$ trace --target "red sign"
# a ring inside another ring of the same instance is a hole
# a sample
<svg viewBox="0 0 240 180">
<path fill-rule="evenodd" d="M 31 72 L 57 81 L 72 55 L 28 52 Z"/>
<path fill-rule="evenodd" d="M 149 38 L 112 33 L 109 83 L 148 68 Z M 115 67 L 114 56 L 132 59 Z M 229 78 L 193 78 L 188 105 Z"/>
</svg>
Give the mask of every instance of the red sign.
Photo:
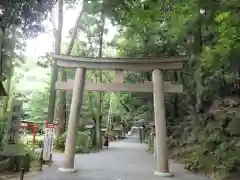
<svg viewBox="0 0 240 180">
<path fill-rule="evenodd" d="M 48 123 L 47 125 L 46 123 L 46 128 L 55 128 L 56 125 L 52 123 Z"/>
<path fill-rule="evenodd" d="M 57 124 L 55 122 L 51 123 L 47 122 L 49 121 L 47 119 L 46 122 L 45 127 L 48 128 L 52 128 L 52 129 L 56 127 Z"/>
</svg>

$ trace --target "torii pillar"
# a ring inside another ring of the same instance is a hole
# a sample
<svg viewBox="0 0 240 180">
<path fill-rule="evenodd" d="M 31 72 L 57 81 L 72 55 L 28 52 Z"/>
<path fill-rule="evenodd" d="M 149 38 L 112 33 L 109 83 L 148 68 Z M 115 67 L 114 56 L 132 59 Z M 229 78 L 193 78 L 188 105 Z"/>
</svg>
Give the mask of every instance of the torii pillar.
<svg viewBox="0 0 240 180">
<path fill-rule="evenodd" d="M 59 171 L 64 172 L 74 172 L 77 170 L 75 169 L 74 168 L 74 163 L 76 148 L 77 130 L 78 132 L 79 117 L 80 109 L 82 105 L 83 99 L 83 94 L 84 90 L 85 80 L 86 69 L 84 68 L 77 68 L 75 75 L 75 79 L 73 89 L 71 105 L 69 119 L 68 124 L 68 128 L 67 133 L 68 131 L 65 147 L 64 157 L 64 161 L 61 168 L 58 169 Z"/>
<path fill-rule="evenodd" d="M 167 131 L 165 113 L 164 91 L 164 85 L 163 74 L 162 70 L 158 69 L 154 69 L 152 73 L 153 87 L 154 108 L 155 129 L 156 134 L 155 139 L 156 137 L 156 145 L 155 143 L 156 149 L 155 147 L 156 153 L 156 169 L 154 173 L 155 175 L 165 177 L 171 177 L 174 175 L 173 174 L 169 172 L 168 156 L 167 137 Z"/>
</svg>

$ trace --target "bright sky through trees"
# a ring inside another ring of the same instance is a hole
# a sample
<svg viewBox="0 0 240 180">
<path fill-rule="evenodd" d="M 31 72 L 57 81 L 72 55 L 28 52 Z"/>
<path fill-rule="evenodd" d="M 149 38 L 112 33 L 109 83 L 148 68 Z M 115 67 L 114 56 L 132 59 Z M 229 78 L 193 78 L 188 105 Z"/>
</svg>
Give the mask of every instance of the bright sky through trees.
<svg viewBox="0 0 240 180">
<path fill-rule="evenodd" d="M 51 22 L 47 21 L 44 23 L 47 28 L 47 32 L 40 35 L 35 39 L 28 40 L 27 47 L 27 55 L 33 57 L 37 57 L 43 55 L 47 52 L 52 52 L 53 46 L 53 35 L 51 29 Z M 69 29 L 73 27 L 75 23 L 77 17 L 79 13 L 79 9 L 65 9 L 64 13 L 63 28 L 63 34 L 62 39 L 63 37 L 63 43 L 67 43 L 68 41 L 67 37 L 69 32 Z M 114 36 L 116 33 L 116 28 L 115 28 L 108 22 L 106 22 L 106 27 L 109 31 L 108 35 L 109 36 L 105 37 L 107 41 L 111 41 Z"/>
<path fill-rule="evenodd" d="M 50 69 L 44 69 L 37 66 L 36 63 L 38 57 L 43 55 L 48 52 L 53 52 L 53 43 L 54 39 L 51 25 L 52 26 L 50 21 L 45 21 L 44 25 L 46 28 L 46 32 L 41 34 L 37 37 L 35 39 L 31 39 L 27 41 L 26 57 L 27 55 L 26 61 L 27 61 L 25 65 L 27 69 L 29 69 L 30 70 L 24 72 L 24 76 L 20 79 L 20 84 L 22 85 L 18 87 L 19 92 L 20 91 L 32 91 L 39 90 L 39 88 L 44 88 L 44 85 L 50 76 L 46 75 L 50 72 Z M 69 29 L 73 27 L 78 16 L 79 12 L 79 8 L 75 9 L 65 9 L 64 11 L 63 28 L 63 43 L 68 43 L 69 39 L 67 39 L 67 37 L 69 33 Z M 116 28 L 112 26 L 109 22 L 106 22 L 106 27 L 109 31 L 107 37 L 106 35 L 105 40 L 110 41 L 111 41 L 116 33 Z M 114 54 L 113 50 L 108 48 L 106 51 L 111 51 L 111 54 Z M 14 71 L 22 71 L 21 69 L 17 69 Z"/>
</svg>

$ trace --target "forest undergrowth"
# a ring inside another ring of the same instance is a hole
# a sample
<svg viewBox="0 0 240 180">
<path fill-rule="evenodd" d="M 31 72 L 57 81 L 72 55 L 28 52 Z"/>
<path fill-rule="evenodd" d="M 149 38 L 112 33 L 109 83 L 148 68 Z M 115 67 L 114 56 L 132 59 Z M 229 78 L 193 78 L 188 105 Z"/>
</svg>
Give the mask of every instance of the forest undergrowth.
<svg viewBox="0 0 240 180">
<path fill-rule="evenodd" d="M 183 121 L 178 125 L 169 127 L 170 138 L 168 142 L 172 158 L 183 163 L 186 169 L 196 172 L 204 172 L 214 180 L 236 180 L 240 178 L 240 128 L 240 99 L 236 97 L 228 97 L 214 100 L 212 104 L 205 113 L 199 114 L 197 123 L 193 120 L 195 117 L 188 116 L 183 119 L 179 119 L 179 121 Z"/>
</svg>

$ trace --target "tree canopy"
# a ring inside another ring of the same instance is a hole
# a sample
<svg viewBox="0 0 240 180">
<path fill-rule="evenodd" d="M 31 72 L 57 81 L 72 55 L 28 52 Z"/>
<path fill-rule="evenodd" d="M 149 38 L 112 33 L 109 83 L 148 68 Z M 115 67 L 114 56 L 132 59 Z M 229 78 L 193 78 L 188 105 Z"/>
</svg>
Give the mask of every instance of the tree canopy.
<svg viewBox="0 0 240 180">
<path fill-rule="evenodd" d="M 55 44 L 60 53 L 69 55 L 95 57 L 112 55 L 119 57 L 152 57 L 185 55 L 190 58 L 181 71 L 164 71 L 164 80 L 183 84 L 184 90 L 183 94 L 165 94 L 169 142 L 169 146 L 177 149 L 177 156 L 186 158 L 186 168 L 194 170 L 204 170 L 212 172 L 219 168 L 219 173 L 225 175 L 238 170 L 234 169 L 240 161 L 236 154 L 240 153 L 237 145 L 239 133 L 229 126 L 240 118 L 236 113 L 231 115 L 231 111 L 238 112 L 239 103 L 239 81 L 240 33 L 239 2 L 235 0 L 220 0 L 216 1 L 198 0 L 175 1 L 165 0 L 160 1 L 154 0 L 112 0 L 72 1 L 63 1 L 63 5 L 67 6 L 68 10 L 84 8 L 79 12 L 75 26 L 69 28 L 70 42 L 63 42 L 61 33 L 57 35 L 53 34 L 56 42 L 61 44 Z M 99 135 L 99 128 L 119 127 L 124 123 L 130 127 L 134 124 L 138 125 L 154 123 L 153 108 L 153 99 L 151 93 L 107 93 L 85 92 L 82 113 L 80 117 L 80 126 L 92 123 L 95 127 L 93 141 L 93 146 L 97 146 Z M 25 59 L 21 54 L 24 48 L 25 37 L 32 37 L 44 30 L 43 22 L 45 18 L 50 16 L 52 7 L 56 6 L 56 2 L 51 0 L 29 1 L 5 1 L 0 2 L 1 11 L 0 16 L 2 29 L 4 33 L 4 39 L 2 49 L 7 59 L 17 66 L 22 63 L 15 63 L 20 59 Z M 26 100 L 30 108 L 28 112 L 31 118 L 39 121 L 46 117 L 46 109 L 48 104 L 50 80 L 46 82 L 46 88 L 33 93 Z M 55 109 L 56 118 L 62 118 L 67 124 L 72 92 L 58 93 L 56 102 L 64 109 Z M 91 82 L 100 83 L 113 82 L 114 72 L 88 70 L 86 79 Z M 141 83 L 152 80 L 151 72 L 125 72 L 124 78 L 126 83 Z M 75 71 L 68 69 L 60 69 L 59 79 L 73 79 Z M 112 41 L 107 43 L 107 37 L 112 29 L 106 24 L 110 21 L 117 30 L 116 34 Z M 45 62 L 39 64 L 48 71 L 53 65 L 49 59 Z M 228 117 L 218 115 L 218 111 L 222 111 L 222 105 L 227 111 Z M 18 73 L 13 73 L 15 86 L 19 86 L 15 80 L 21 77 Z M 207 159 L 215 159 L 211 162 L 205 162 Z M 62 97 L 66 97 L 66 101 L 62 101 Z M 58 14 L 60 20 L 63 14 Z M 59 33 L 62 29 L 56 29 Z"/>
</svg>

